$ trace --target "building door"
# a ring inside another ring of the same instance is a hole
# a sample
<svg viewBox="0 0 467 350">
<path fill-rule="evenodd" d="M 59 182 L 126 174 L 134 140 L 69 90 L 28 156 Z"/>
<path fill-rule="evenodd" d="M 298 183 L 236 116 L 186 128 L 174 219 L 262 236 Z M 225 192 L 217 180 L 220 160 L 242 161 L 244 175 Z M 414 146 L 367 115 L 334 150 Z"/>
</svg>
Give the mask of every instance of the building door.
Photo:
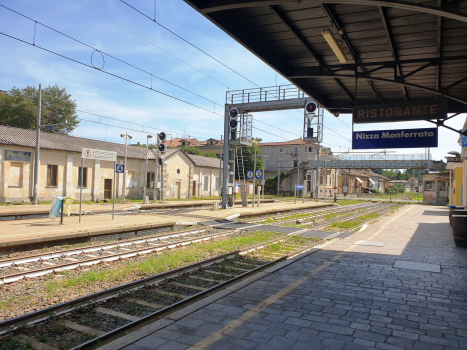
<svg viewBox="0 0 467 350">
<path fill-rule="evenodd" d="M 177 182 L 175 183 L 174 192 L 174 198 L 176 199 L 180 199 L 181 197 L 181 182 Z"/>
<path fill-rule="evenodd" d="M 105 179 L 104 184 L 104 199 L 112 199 L 112 179 Z"/>
<path fill-rule="evenodd" d="M 197 196 L 197 190 L 196 192 L 197 186 L 197 181 L 193 181 L 193 197 Z"/>
</svg>

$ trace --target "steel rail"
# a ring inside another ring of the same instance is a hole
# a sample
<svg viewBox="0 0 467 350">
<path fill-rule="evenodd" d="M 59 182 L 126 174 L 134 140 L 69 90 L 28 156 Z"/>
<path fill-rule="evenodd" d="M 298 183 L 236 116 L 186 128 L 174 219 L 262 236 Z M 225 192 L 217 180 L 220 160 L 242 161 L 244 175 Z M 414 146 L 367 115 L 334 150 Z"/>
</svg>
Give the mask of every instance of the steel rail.
<svg viewBox="0 0 467 350">
<path fill-rule="evenodd" d="M 0 334 L 10 331 L 23 324 L 33 324 L 45 320 L 51 316 L 56 316 L 73 311 L 75 308 L 104 301 L 129 291 L 134 291 L 149 285 L 157 284 L 171 278 L 178 276 L 183 273 L 192 272 L 202 267 L 208 266 L 239 255 L 244 255 L 253 250 L 257 250 L 276 242 L 283 241 L 288 237 L 281 237 L 275 239 L 205 260 L 183 267 L 120 286 L 83 297 L 11 319 L 0 323 Z M 126 334 L 144 326 L 166 315 L 189 305 L 221 289 L 223 289 L 257 272 L 285 259 L 289 259 L 315 248 L 318 248 L 337 235 L 352 231 L 368 222 L 375 221 L 377 218 L 372 218 L 346 231 L 335 233 L 313 244 L 286 254 L 273 261 L 261 265 L 257 267 L 210 288 L 164 308 L 156 311 L 137 320 L 110 331 L 98 337 L 81 344 L 73 349 L 82 349 L 81 350 L 93 348 L 97 345 L 103 345 L 115 339 L 119 338 L 122 334 Z M 289 235 L 290 237 L 300 232 L 296 232 Z M 390 209 L 393 205 L 381 209 Z"/>
<path fill-rule="evenodd" d="M 168 243 L 150 247 L 135 249 L 129 252 L 116 253 L 104 256 L 80 260 L 75 262 L 64 263 L 53 266 L 47 267 L 1 276 L 0 285 L 14 282 L 23 278 L 29 278 L 36 277 L 50 273 L 58 272 L 77 268 L 79 266 L 87 266 L 105 262 L 117 260 L 160 251 L 203 241 L 210 240 L 215 238 L 240 232 L 240 229 L 234 229 L 195 238 Z"/>
<path fill-rule="evenodd" d="M 100 302 L 116 296 L 120 293 L 136 290 L 154 284 L 159 283 L 166 279 L 178 276 L 179 274 L 190 272 L 196 269 L 216 263 L 235 256 L 241 253 L 259 249 L 271 244 L 285 240 L 287 236 L 274 239 L 248 247 L 224 254 L 182 267 L 136 281 L 132 282 L 106 290 L 94 293 L 90 295 L 82 297 L 27 314 L 4 321 L 0 322 L 0 334 L 13 330 L 18 326 L 25 323 L 32 324 L 45 320 L 50 315 L 55 316 L 72 311 L 74 308 L 92 303 Z"/>
</svg>

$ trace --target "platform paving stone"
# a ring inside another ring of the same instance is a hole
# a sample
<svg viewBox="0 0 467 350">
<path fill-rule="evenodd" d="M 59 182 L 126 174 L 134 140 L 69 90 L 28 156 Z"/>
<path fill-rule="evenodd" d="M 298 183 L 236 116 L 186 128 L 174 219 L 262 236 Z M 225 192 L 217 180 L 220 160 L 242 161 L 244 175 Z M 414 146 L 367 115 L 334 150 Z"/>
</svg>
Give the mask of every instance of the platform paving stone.
<svg viewBox="0 0 467 350">
<path fill-rule="evenodd" d="M 388 350 L 411 349 L 467 349 L 467 251 L 455 247 L 445 208 L 408 205 L 368 226 L 365 230 L 336 241 L 312 254 L 307 255 L 247 286 L 126 347 L 125 349 L 169 348 L 176 349 L 239 349 L 384 349 Z M 385 242 L 384 246 L 353 244 L 361 241 Z M 410 269 L 395 263 L 398 261 L 410 262 Z M 206 342 L 213 333 L 219 335 L 216 341 Z M 274 296 L 276 301 L 264 303 Z M 152 348 L 150 338 L 155 340 Z M 295 289 L 289 286 L 296 282 Z M 437 264 L 441 270 L 433 269 Z"/>
</svg>

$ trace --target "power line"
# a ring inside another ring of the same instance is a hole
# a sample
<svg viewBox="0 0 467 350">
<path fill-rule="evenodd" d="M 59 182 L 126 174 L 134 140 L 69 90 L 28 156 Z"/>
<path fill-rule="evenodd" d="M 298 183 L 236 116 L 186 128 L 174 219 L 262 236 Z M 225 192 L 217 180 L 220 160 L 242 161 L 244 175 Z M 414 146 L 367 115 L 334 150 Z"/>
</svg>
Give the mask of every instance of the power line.
<svg viewBox="0 0 467 350">
<path fill-rule="evenodd" d="M 152 19 L 148 16 L 139 10 L 129 4 L 123 0 L 119 0 L 123 3 L 142 15 L 147 18 L 152 22 L 156 24 L 177 37 L 188 44 L 201 52 L 220 64 L 233 72 L 246 80 L 257 87 L 261 87 L 249 79 L 230 67 L 217 59 L 197 46 L 182 37 L 166 27 L 159 23 L 154 19 Z"/>
<path fill-rule="evenodd" d="M 96 10 L 78 0 L 75 0 L 78 2 L 89 9 L 103 17 L 127 31 L 162 51 L 181 62 L 185 64 L 199 72 L 207 77 L 228 88 L 229 87 L 211 76 L 205 73 L 186 62 L 176 56 L 156 45 L 150 41 L 142 37 L 123 26 L 107 17 Z"/>
</svg>

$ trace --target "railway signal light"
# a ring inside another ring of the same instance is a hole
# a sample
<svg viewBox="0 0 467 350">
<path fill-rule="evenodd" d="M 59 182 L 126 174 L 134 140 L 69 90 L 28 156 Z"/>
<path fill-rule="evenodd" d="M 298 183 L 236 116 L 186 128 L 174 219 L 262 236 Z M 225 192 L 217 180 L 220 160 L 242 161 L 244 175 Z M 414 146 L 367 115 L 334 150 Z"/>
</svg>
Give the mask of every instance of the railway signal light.
<svg viewBox="0 0 467 350">
<path fill-rule="evenodd" d="M 231 119 L 229 122 L 229 126 L 231 130 L 235 130 L 236 129 L 238 125 L 238 121 L 235 119 Z"/>
<path fill-rule="evenodd" d="M 165 144 L 161 143 L 157 146 L 159 151 L 159 152 L 164 153 L 166 152 L 167 146 Z"/>
<path fill-rule="evenodd" d="M 229 114 L 230 118 L 235 119 L 238 117 L 239 113 L 238 109 L 236 108 L 232 108 L 229 112 Z"/>
<path fill-rule="evenodd" d="M 306 112 L 307 114 L 314 113 L 317 108 L 317 104 L 314 102 L 308 102 L 305 107 Z"/>
<path fill-rule="evenodd" d="M 166 134 L 163 132 L 162 132 L 158 134 L 159 138 L 159 140 L 163 142 L 163 140 L 164 142 L 166 138 Z"/>
</svg>

